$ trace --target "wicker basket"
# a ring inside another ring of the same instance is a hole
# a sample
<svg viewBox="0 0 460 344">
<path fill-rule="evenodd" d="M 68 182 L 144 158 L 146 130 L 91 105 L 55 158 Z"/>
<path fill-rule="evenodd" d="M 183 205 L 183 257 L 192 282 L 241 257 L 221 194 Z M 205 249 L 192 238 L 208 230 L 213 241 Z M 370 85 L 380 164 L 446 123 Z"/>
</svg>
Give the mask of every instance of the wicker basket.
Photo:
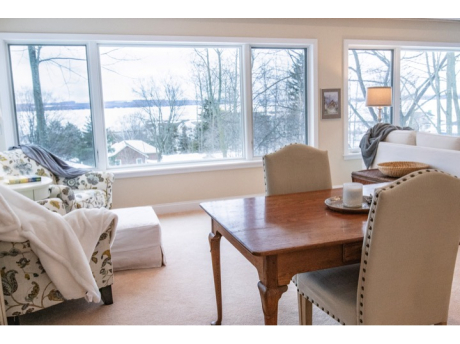
<svg viewBox="0 0 460 344">
<path fill-rule="evenodd" d="M 401 177 L 405 175 L 418 170 L 425 169 L 429 168 L 430 166 L 424 163 L 415 162 L 399 161 L 395 161 L 397 162 L 392 162 L 380 163 L 377 165 L 379 170 L 384 174 L 391 177 Z"/>
</svg>

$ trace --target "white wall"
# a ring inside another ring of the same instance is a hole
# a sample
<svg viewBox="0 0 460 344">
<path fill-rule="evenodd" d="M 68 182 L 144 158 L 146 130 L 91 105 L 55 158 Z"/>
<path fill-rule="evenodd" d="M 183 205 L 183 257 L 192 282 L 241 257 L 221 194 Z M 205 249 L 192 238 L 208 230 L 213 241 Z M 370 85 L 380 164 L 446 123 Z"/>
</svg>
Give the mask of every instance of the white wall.
<svg viewBox="0 0 460 344">
<path fill-rule="evenodd" d="M 343 88 L 343 39 L 359 39 L 413 41 L 460 43 L 460 22 L 454 21 L 387 19 L 0 19 L 0 32 L 85 33 L 113 34 L 193 36 L 254 37 L 305 38 L 318 40 L 318 88 Z M 263 172 L 262 167 L 244 169 L 119 179 L 114 183 L 114 208 L 122 207 L 168 203 L 256 194 L 264 193 Z M 333 184 L 337 185 L 350 180 L 351 171 L 362 169 L 360 160 L 343 160 L 343 119 L 323 120 L 319 119 L 319 149 L 328 150 L 331 166 Z M 3 141 L 0 136 L 0 148 Z M 319 118 L 319 114 L 313 114 Z"/>
</svg>

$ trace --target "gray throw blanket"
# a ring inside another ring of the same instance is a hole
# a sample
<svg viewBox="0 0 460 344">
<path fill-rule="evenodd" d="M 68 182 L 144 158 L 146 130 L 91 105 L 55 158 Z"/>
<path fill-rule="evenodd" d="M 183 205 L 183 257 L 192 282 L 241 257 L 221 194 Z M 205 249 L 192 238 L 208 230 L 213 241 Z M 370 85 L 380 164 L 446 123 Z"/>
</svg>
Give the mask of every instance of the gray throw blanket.
<svg viewBox="0 0 460 344">
<path fill-rule="evenodd" d="M 360 142 L 360 146 L 362 155 L 365 165 L 367 169 L 371 166 L 376 154 L 379 143 L 386 138 L 389 133 L 395 130 L 414 130 L 409 127 L 401 127 L 397 126 L 387 123 L 377 123 L 374 127 L 370 128 L 362 138 Z"/>
<path fill-rule="evenodd" d="M 77 168 L 69 165 L 64 161 L 55 155 L 44 148 L 37 145 L 31 144 L 27 144 L 25 145 L 13 146 L 8 149 L 10 150 L 17 149 L 21 149 L 25 155 L 34 160 L 49 170 L 54 174 L 60 177 L 69 178 L 75 178 L 84 174 L 90 171 L 90 169 Z"/>
</svg>

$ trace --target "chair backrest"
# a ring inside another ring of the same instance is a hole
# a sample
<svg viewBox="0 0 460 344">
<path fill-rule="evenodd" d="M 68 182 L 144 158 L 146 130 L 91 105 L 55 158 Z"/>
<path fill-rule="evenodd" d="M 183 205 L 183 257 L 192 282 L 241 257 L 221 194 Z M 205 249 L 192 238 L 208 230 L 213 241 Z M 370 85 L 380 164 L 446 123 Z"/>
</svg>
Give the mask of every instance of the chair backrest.
<svg viewBox="0 0 460 344">
<path fill-rule="evenodd" d="M 313 147 L 302 144 L 292 144 L 282 148 L 275 152 L 263 156 L 266 196 L 329 189 L 332 187 L 329 161 L 327 151 L 323 151 Z"/>
<path fill-rule="evenodd" d="M 460 180 L 446 173 L 435 170 L 425 170 L 412 173 L 375 192 L 368 219 L 366 233 L 364 238 L 357 297 L 357 324 L 433 324 L 447 322 L 447 316 L 454 270 L 460 240 Z"/>
</svg>

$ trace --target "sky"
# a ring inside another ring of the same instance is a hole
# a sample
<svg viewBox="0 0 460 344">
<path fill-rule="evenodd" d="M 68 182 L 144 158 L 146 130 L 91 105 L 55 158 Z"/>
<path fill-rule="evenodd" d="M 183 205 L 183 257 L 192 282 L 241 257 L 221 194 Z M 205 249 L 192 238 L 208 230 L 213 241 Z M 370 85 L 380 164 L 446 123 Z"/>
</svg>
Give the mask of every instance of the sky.
<svg viewBox="0 0 460 344">
<path fill-rule="evenodd" d="M 165 81 L 171 80 L 182 88 L 183 94 L 182 99 L 196 99 L 195 85 L 192 81 L 192 60 L 195 56 L 194 48 L 174 47 L 141 47 L 137 46 L 125 47 L 100 45 L 102 84 L 104 101 L 128 101 L 142 98 L 133 93 L 133 88 L 137 88 L 142 80 L 146 85 L 152 77 L 158 85 L 162 85 Z M 80 103 L 89 103 L 89 91 L 87 70 L 86 51 L 84 46 L 68 47 L 62 48 L 58 46 L 44 46 L 41 51 L 41 58 L 54 57 L 77 58 L 81 61 L 61 60 L 40 63 L 40 78 L 42 91 L 53 95 L 56 101 L 74 101 Z M 15 91 L 32 90 L 32 81 L 27 47 L 19 45 L 10 47 Z M 236 48 L 227 47 L 223 56 L 234 59 Z M 211 63 L 214 59 L 215 54 L 211 49 L 210 53 Z"/>
</svg>

